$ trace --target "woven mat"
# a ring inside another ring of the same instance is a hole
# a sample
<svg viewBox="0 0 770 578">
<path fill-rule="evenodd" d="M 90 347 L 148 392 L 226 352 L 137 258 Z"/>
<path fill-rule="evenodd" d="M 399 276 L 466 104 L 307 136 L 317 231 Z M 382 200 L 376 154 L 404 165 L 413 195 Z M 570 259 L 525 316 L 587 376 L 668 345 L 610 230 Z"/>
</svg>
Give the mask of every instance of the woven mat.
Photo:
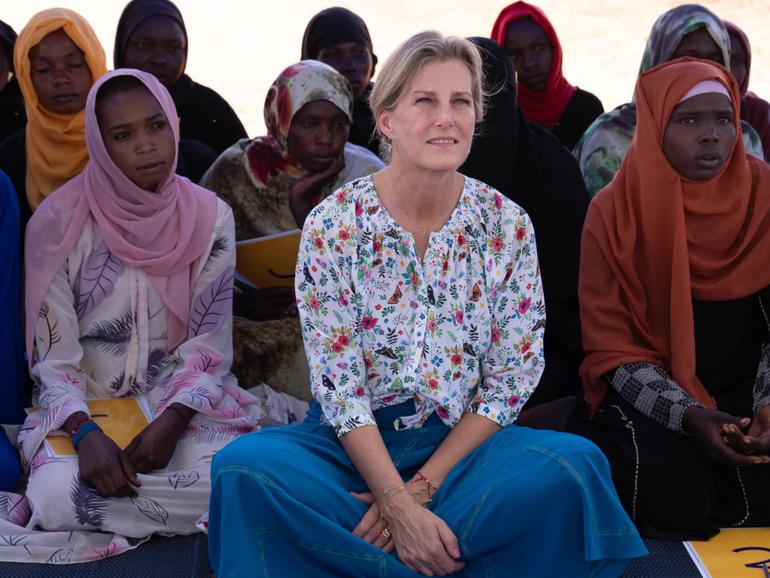
<svg viewBox="0 0 770 578">
<path fill-rule="evenodd" d="M 201 533 L 189 536 L 161 537 L 157 536 L 135 549 L 107 559 L 83 564 L 56 565 L 11 563 L 0 563 L 0 578 L 47 578 L 51 577 L 88 578 L 209 578 L 211 575 L 206 536 Z"/>
<path fill-rule="evenodd" d="M 701 578 L 701 575 L 692 561 L 682 542 L 673 542 L 647 539 L 645 543 L 650 553 L 647 557 L 634 561 L 622 576 L 624 578 Z"/>
<path fill-rule="evenodd" d="M 191 536 L 179 536 L 171 538 L 156 537 L 136 549 L 105 560 L 83 564 L 60 565 L 0 563 L 0 575 L 4 578 L 46 578 L 50 577 L 97 578 L 208 578 L 212 576 L 209 563 L 206 537 L 201 534 Z M 650 555 L 633 563 L 621 577 L 626 578 L 700 578 L 700 574 L 695 567 L 681 542 L 670 542 L 646 540 Z"/>
</svg>

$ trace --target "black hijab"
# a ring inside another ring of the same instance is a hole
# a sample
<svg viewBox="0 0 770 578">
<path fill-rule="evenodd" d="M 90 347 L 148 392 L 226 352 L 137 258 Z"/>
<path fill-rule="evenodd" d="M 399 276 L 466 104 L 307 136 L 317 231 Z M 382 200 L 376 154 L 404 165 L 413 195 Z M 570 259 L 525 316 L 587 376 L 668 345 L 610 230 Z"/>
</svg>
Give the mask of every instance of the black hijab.
<svg viewBox="0 0 770 578">
<path fill-rule="evenodd" d="M 346 43 L 356 43 L 368 47 L 372 55 L 372 75 L 379 60 L 373 51 L 373 46 L 368 28 L 362 18 L 348 9 L 340 7 L 332 7 L 317 13 L 307 24 L 303 37 L 301 55 L 301 59 L 317 59 L 323 49 L 334 45 Z M 368 101 L 373 86 L 372 82 L 354 102 L 353 120 L 348 138 L 349 142 L 362 146 L 379 155 L 379 137 L 375 133 L 375 122 Z"/>
<path fill-rule="evenodd" d="M 22 128 L 25 124 L 26 118 L 22 94 L 15 75 L 0 93 L 0 141 Z M 17 34 L 6 22 L 0 21 L 0 50 L 9 63 L 10 71 L 14 72 L 13 52 Z"/>
<path fill-rule="evenodd" d="M 367 46 L 372 54 L 373 64 L 373 74 L 378 60 L 373 51 L 373 46 L 368 28 L 362 18 L 348 9 L 340 7 L 333 7 L 321 11 L 311 18 L 306 27 L 302 43 L 301 59 L 317 59 L 321 50 L 331 45 L 347 43 L 355 43 Z"/>
<path fill-rule="evenodd" d="M 176 21 L 181 28 L 185 37 L 185 58 L 187 54 L 187 32 L 182 15 L 177 6 L 169 0 L 131 0 L 124 9 L 119 20 L 115 40 L 113 58 L 115 68 L 123 68 L 125 55 L 129 40 L 138 27 L 148 19 L 158 16 L 168 17 Z"/>
<path fill-rule="evenodd" d="M 11 72 L 14 72 L 13 51 L 17 35 L 11 26 L 0 20 L 0 49 L 4 54 L 10 65 Z"/>
<path fill-rule="evenodd" d="M 469 156 L 460 171 L 469 176 L 479 179 L 495 188 L 524 208 L 534 221 L 547 212 L 549 192 L 530 125 L 516 104 L 515 71 L 511 60 L 499 44 L 490 39 L 474 37 L 469 39 L 479 48 L 482 59 L 485 90 L 488 94 L 484 119 L 478 126 Z M 555 144 L 551 148 L 558 150 Z"/>
<path fill-rule="evenodd" d="M 499 44 L 488 38 L 470 38 L 482 55 L 485 90 L 488 94 L 485 117 L 479 126 L 468 158 L 459 172 L 491 185 L 524 209 L 531 218 L 535 231 L 547 312 L 545 343 L 546 368 L 540 383 L 527 405 L 529 407 L 580 391 L 580 381 L 577 372 L 583 357 L 577 289 L 579 266 L 580 237 L 589 199 L 577 163 L 566 148 L 549 132 L 527 121 L 516 104 L 516 82 L 512 61 Z"/>
<path fill-rule="evenodd" d="M 246 136 L 246 131 L 234 110 L 230 106 L 218 93 L 211 89 L 195 82 L 183 71 L 182 75 L 172 86 L 168 87 L 181 121 L 180 126 L 182 140 L 194 140 L 208 147 L 214 159 L 227 148 Z M 140 25 L 150 18 L 161 16 L 170 18 L 178 23 L 185 37 L 185 65 L 188 48 L 188 37 L 182 14 L 174 3 L 169 0 L 131 0 L 124 9 L 119 21 L 115 39 L 113 58 L 115 68 L 124 67 L 126 50 L 130 39 Z M 202 166 L 192 172 L 205 172 L 208 166 Z"/>
</svg>

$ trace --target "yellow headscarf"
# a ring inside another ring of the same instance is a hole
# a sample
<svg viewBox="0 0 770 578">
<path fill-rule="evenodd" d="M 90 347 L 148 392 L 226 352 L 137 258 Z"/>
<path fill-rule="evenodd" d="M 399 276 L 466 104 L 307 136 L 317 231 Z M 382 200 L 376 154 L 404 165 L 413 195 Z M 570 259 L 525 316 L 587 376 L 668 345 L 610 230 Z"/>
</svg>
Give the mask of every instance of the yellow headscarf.
<svg viewBox="0 0 770 578">
<path fill-rule="evenodd" d="M 28 123 L 26 129 L 26 156 L 27 160 L 26 195 L 30 206 L 34 211 L 44 198 L 84 169 L 89 159 L 85 141 L 85 110 L 69 115 L 55 114 L 40 106 L 32 82 L 29 55 L 30 50 L 52 32 L 62 29 L 78 48 L 84 52 L 93 83 L 107 71 L 104 51 L 94 31 L 85 19 L 74 11 L 61 8 L 54 8 L 40 12 L 31 18 L 19 35 L 14 48 L 14 65 L 24 99 Z"/>
</svg>

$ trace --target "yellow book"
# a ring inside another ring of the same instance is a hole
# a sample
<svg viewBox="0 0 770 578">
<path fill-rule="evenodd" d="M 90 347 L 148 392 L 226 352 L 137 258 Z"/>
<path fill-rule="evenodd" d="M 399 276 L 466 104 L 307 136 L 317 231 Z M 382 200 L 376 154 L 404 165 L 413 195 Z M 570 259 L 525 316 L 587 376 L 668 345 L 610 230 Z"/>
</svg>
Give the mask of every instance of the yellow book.
<svg viewBox="0 0 770 578">
<path fill-rule="evenodd" d="M 731 528 L 724 529 L 715 537 L 707 541 L 699 541 L 685 542 L 685 546 L 702 575 L 706 578 L 764 578 L 770 576 L 770 528 Z"/>
<path fill-rule="evenodd" d="M 107 436 L 111 438 L 121 449 L 125 449 L 130 443 L 149 423 L 149 409 L 141 404 L 136 398 L 114 398 L 102 400 L 88 400 L 87 404 L 93 421 L 99 425 Z M 59 430 L 46 436 L 45 445 L 50 456 L 55 457 L 77 456 L 77 453 L 71 442 L 68 432 Z M 34 413 L 39 408 L 28 408 L 27 413 Z"/>
<path fill-rule="evenodd" d="M 282 287 L 294 287 L 295 270 L 301 236 L 301 231 L 293 230 L 263 237 L 241 241 L 236 244 L 236 268 L 238 273 L 259 288 Z"/>
</svg>

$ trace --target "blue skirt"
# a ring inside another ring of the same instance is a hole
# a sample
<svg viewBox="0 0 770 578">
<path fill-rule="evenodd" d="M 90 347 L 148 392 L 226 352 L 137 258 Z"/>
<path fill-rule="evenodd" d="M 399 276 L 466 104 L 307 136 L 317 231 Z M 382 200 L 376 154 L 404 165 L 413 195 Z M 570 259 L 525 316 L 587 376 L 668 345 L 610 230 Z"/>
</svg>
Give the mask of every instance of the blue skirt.
<svg viewBox="0 0 770 578">
<path fill-rule="evenodd" d="M 645 555 L 647 550 L 617 499 L 606 460 L 594 444 L 575 435 L 511 426 L 498 432 L 455 466 L 428 506 L 451 527 L 458 539 L 465 567 L 457 576 L 480 577 L 618 577 L 633 558 Z M 420 576 L 399 562 L 396 553 L 385 553 L 350 533 L 369 507 L 349 494 L 368 490 L 330 427 L 319 424 L 319 406 L 313 403 L 307 420 L 301 424 L 270 428 L 241 437 L 217 453 L 212 465 L 212 490 L 209 517 L 209 553 L 217 577 L 231 576 L 340 578 L 357 577 L 415 578 Z M 399 416 L 415 412 L 412 401 L 375 412 L 375 417 L 392 460 L 405 480 L 424 464 L 450 431 L 434 414 L 422 428 L 395 432 L 392 423 Z"/>
</svg>

